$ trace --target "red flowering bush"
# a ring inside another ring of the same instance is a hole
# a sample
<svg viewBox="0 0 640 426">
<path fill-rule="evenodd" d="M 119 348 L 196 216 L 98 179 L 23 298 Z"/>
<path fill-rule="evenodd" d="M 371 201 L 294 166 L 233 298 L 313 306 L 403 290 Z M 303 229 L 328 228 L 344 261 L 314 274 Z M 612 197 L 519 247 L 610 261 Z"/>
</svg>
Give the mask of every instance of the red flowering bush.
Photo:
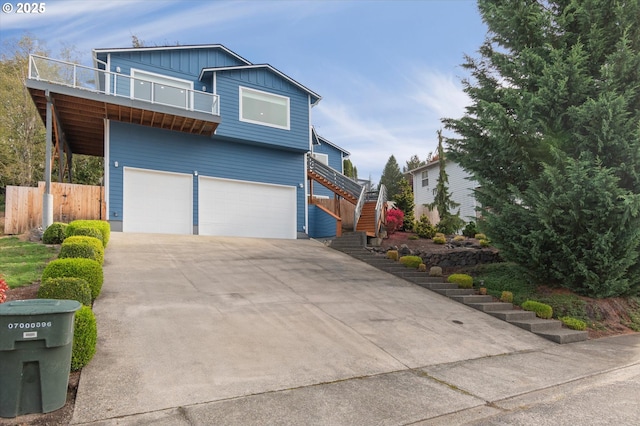
<svg viewBox="0 0 640 426">
<path fill-rule="evenodd" d="M 396 209 L 392 209 L 387 211 L 386 218 L 387 228 L 387 233 L 392 234 L 401 228 L 403 224 L 404 214 L 401 210 Z"/>
<path fill-rule="evenodd" d="M 4 279 L 0 276 L 0 303 L 3 303 L 6 299 L 6 291 L 10 290 Z"/>
</svg>

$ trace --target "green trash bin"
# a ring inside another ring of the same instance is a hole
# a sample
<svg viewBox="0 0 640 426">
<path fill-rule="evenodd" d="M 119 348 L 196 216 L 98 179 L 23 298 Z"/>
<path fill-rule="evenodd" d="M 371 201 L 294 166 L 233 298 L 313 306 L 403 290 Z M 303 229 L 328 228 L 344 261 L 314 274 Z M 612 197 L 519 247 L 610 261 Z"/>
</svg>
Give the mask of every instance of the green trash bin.
<svg viewBox="0 0 640 426">
<path fill-rule="evenodd" d="M 25 414 L 50 412 L 65 406 L 72 354 L 74 320 L 75 312 L 82 306 L 79 302 L 72 300 L 35 299 L 14 301 L 0 304 L 0 417 L 14 417 Z"/>
</svg>

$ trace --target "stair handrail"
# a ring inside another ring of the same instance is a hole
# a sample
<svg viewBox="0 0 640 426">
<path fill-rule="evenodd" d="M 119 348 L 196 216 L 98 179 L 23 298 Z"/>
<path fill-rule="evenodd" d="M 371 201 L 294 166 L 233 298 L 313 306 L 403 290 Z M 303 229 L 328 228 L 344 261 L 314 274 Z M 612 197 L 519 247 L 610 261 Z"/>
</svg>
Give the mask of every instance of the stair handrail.
<svg viewBox="0 0 640 426">
<path fill-rule="evenodd" d="M 357 231 L 357 225 L 360 218 L 363 207 L 366 200 L 366 196 L 367 192 L 366 190 L 366 186 L 362 186 L 361 190 L 354 212 L 354 222 L 353 227 L 354 231 Z"/>
<path fill-rule="evenodd" d="M 384 215 L 384 210 L 386 206 L 387 198 L 387 192 L 386 188 L 384 184 L 380 184 L 378 194 L 375 211 L 376 237 L 379 236 L 381 222 L 383 221 Z"/>
<path fill-rule="evenodd" d="M 308 170 L 314 173 L 325 179 L 332 184 L 340 188 L 349 194 L 354 198 L 358 198 L 362 191 L 363 187 L 355 181 L 329 166 L 322 163 L 317 160 L 310 155 L 307 155 L 307 164 Z"/>
</svg>

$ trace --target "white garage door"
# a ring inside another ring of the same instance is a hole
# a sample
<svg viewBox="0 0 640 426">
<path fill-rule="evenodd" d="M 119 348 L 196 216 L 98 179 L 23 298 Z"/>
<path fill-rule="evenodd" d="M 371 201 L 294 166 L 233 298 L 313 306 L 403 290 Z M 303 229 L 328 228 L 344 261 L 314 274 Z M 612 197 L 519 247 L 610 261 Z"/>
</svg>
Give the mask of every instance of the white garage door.
<svg viewBox="0 0 640 426">
<path fill-rule="evenodd" d="M 204 177 L 200 176 L 199 181 L 199 235 L 206 235 L 296 239 L 296 188 L 292 186 L 275 185 L 243 181 Z"/>
<path fill-rule="evenodd" d="M 130 232 L 181 234 L 193 234 L 193 179 L 191 175 L 124 167 L 123 196 L 123 232 Z"/>
</svg>

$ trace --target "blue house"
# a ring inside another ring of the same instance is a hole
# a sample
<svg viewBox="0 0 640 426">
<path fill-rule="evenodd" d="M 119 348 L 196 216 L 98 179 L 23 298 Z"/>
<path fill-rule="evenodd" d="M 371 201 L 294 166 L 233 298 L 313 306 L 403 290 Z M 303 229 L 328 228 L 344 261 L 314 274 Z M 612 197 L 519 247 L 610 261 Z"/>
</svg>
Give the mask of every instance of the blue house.
<svg viewBox="0 0 640 426">
<path fill-rule="evenodd" d="M 85 67 L 34 55 L 30 57 L 29 77 L 26 84 L 48 130 L 48 144 L 58 151 L 61 165 L 71 170 L 73 152 L 104 157 L 104 177 L 108 219 L 113 231 L 280 238 L 331 236 L 339 234 L 339 215 L 313 207 L 314 196 L 347 198 L 355 204 L 365 205 L 362 187 L 342 174 L 342 162 L 348 152 L 317 135 L 311 124 L 311 110 L 321 99 L 320 95 L 268 64 L 253 64 L 221 45 L 98 49 L 93 50 L 93 67 Z"/>
</svg>

